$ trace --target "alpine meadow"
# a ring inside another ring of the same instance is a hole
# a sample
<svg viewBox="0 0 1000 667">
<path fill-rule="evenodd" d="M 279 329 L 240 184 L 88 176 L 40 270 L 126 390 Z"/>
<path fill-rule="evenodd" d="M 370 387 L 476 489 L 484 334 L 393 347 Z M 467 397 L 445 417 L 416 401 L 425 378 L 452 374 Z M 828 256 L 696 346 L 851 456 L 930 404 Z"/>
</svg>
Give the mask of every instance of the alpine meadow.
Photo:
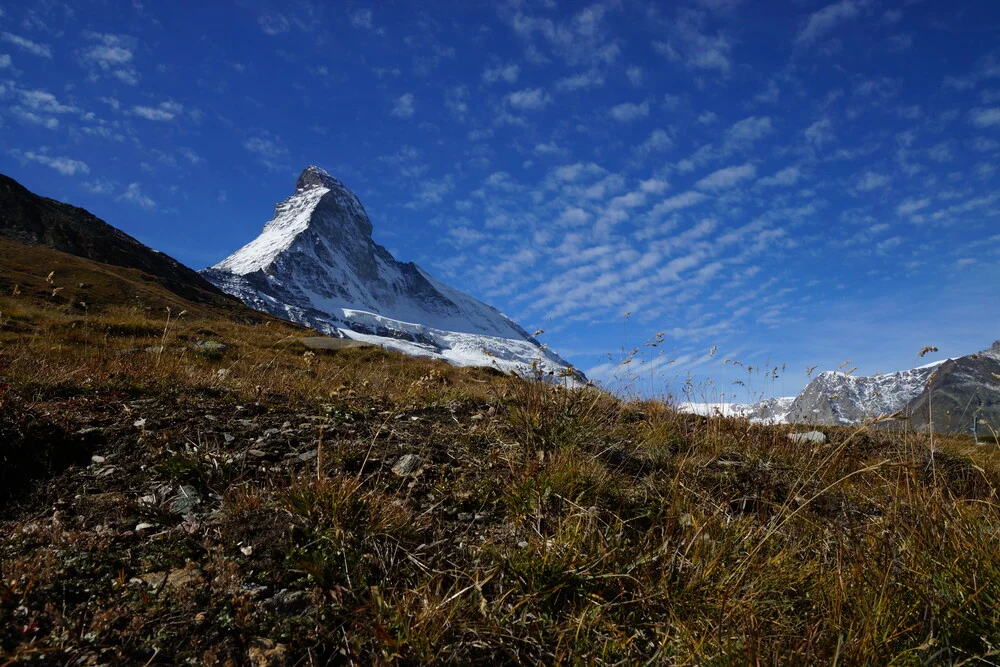
<svg viewBox="0 0 1000 667">
<path fill-rule="evenodd" d="M 1000 3 L 922 0 L 500 0 L 493 2 L 250 0 L 201 3 L 0 0 L 0 665 L 1000 665 Z"/>
</svg>

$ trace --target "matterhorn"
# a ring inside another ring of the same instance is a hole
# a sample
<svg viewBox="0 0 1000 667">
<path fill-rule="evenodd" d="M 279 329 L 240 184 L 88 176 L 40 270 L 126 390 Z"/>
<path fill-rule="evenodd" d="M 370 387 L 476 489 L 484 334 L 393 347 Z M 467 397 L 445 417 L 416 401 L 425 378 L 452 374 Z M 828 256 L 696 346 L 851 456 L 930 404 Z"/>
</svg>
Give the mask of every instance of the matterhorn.
<svg viewBox="0 0 1000 667">
<path fill-rule="evenodd" d="M 216 265 L 200 273 L 213 284 L 252 307 L 310 327 L 331 336 L 375 344 L 417 356 L 436 357 L 460 366 L 488 366 L 525 375 L 536 372 L 574 383 L 585 381 L 583 376 L 500 311 L 433 278 L 414 263 L 401 263 L 372 239 L 372 224 L 357 196 L 322 168 L 310 166 L 298 177 L 295 194 L 276 205 L 274 214 L 259 236 Z"/>
</svg>

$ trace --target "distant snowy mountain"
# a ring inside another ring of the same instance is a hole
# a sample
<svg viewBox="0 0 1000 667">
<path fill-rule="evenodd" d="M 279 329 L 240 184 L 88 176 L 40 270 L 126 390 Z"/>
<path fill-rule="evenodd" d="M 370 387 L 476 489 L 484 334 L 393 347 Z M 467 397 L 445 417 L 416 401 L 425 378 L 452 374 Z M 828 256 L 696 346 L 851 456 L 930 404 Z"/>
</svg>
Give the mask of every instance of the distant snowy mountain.
<svg viewBox="0 0 1000 667">
<path fill-rule="evenodd" d="M 772 424 L 780 424 L 787 423 L 787 415 L 796 397 L 775 397 L 752 403 L 722 403 L 700 402 L 683 402 L 676 405 L 677 410 L 684 413 L 706 416 L 739 417 L 746 418 L 755 423 Z"/>
<path fill-rule="evenodd" d="M 413 355 L 441 358 L 457 365 L 491 366 L 527 375 L 535 363 L 544 373 L 571 375 L 571 381 L 584 382 L 584 376 L 498 310 L 437 280 L 412 263 L 401 263 L 372 239 L 372 225 L 359 199 L 338 180 L 318 167 L 310 166 L 298 178 L 295 194 L 276 205 L 274 215 L 257 238 L 201 274 L 220 289 L 239 298 L 251 307 L 309 326 L 327 334 L 378 344 Z"/>
<path fill-rule="evenodd" d="M 869 376 L 856 376 L 834 371 L 823 372 L 807 385 L 795 400 L 790 409 L 787 418 L 790 423 L 804 423 L 826 425 L 851 425 L 861 423 L 868 419 L 896 413 L 923 392 L 931 375 L 942 362 L 937 362 L 913 369 Z"/>
</svg>

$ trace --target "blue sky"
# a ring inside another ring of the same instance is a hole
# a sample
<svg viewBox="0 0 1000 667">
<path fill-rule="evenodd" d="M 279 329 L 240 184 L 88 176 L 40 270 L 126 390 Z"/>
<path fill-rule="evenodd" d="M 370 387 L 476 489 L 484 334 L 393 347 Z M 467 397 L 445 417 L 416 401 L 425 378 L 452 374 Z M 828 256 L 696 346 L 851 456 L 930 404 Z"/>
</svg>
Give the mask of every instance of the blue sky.
<svg viewBox="0 0 1000 667">
<path fill-rule="evenodd" d="M 912 367 L 922 346 L 938 345 L 941 357 L 972 353 L 1000 337 L 1000 46 L 1000 3 L 866 0 L 761 2 L 734 0 L 563 2 L 556 1 L 343 3 L 293 2 L 0 2 L 0 169 L 35 191 L 82 207 L 196 269 L 213 264 L 255 236 L 304 166 L 315 162 L 337 176 L 360 196 L 375 226 L 375 238 L 398 256 L 498 307 L 591 375 L 607 378 L 624 351 L 641 349 L 632 371 L 650 392 L 676 391 L 686 374 L 716 382 L 711 393 L 743 391 L 732 381 L 743 378 L 752 394 L 787 395 L 806 384 L 806 367 L 835 368 L 845 361 L 864 374 Z M 785 365 L 776 381 L 725 361 L 763 368 Z M 656 348 L 642 345 L 662 331 L 664 342 Z"/>
</svg>

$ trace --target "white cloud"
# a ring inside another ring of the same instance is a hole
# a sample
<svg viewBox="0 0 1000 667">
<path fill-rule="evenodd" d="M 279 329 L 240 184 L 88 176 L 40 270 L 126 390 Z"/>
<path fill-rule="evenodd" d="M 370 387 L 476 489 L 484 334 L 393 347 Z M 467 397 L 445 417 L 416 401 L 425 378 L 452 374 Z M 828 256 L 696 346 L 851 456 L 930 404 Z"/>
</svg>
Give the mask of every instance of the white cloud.
<svg viewBox="0 0 1000 667">
<path fill-rule="evenodd" d="M 284 168 L 289 154 L 288 149 L 278 141 L 264 136 L 260 137 L 252 137 L 244 143 L 244 148 L 257 156 L 261 163 L 271 169 L 276 171 Z"/>
<path fill-rule="evenodd" d="M 631 66 L 627 68 L 626 73 L 628 79 L 633 86 L 641 86 L 644 81 L 644 72 L 642 68 L 637 66 Z"/>
<path fill-rule="evenodd" d="M 10 56 L 6 54 L 0 54 L 0 70 L 10 66 L 12 61 Z"/>
<path fill-rule="evenodd" d="M 469 91 L 466 86 L 460 85 L 449 89 L 446 93 L 445 100 L 445 104 L 453 117 L 461 121 L 464 121 L 469 110 L 468 100 L 469 98 Z"/>
<path fill-rule="evenodd" d="M 565 154 L 567 151 L 553 142 L 548 142 L 537 144 L 533 150 L 535 154 L 544 156 L 559 155 Z"/>
<path fill-rule="evenodd" d="M 733 166 L 720 169 L 699 180 L 695 185 L 696 188 L 703 190 L 720 190 L 730 188 L 746 180 L 755 178 L 756 174 L 756 167 L 752 164 L 748 163 L 740 166 Z"/>
<path fill-rule="evenodd" d="M 98 43 L 84 49 L 81 53 L 80 58 L 81 62 L 91 70 L 91 78 L 96 79 L 99 74 L 112 77 L 129 85 L 136 85 L 140 78 L 132 63 L 136 41 L 133 37 L 113 34 L 88 33 L 86 37 Z"/>
<path fill-rule="evenodd" d="M 284 15 L 274 12 L 268 12 L 258 18 L 258 23 L 262 31 L 269 36 L 274 36 L 288 32 L 291 26 L 289 21 Z"/>
<path fill-rule="evenodd" d="M 693 191 L 689 191 L 684 193 L 671 197 L 654 206 L 649 212 L 650 217 L 654 219 L 659 219 L 669 213 L 696 205 L 708 199 L 708 196 L 702 193 Z"/>
<path fill-rule="evenodd" d="M 126 189 L 118 198 L 119 201 L 125 201 L 136 204 L 142 208 L 149 210 L 153 210 L 157 207 L 156 202 L 142 192 L 139 183 L 133 182 L 128 185 Z"/>
<path fill-rule="evenodd" d="M 571 207 L 564 210 L 556 221 L 556 224 L 563 227 L 576 227 L 584 225 L 590 219 L 591 215 L 582 209 L 577 207 Z"/>
<path fill-rule="evenodd" d="M 619 44 L 609 38 L 604 19 L 606 13 L 611 9 L 611 5 L 595 4 L 583 9 L 568 20 L 558 22 L 548 18 L 535 17 L 519 10 L 507 16 L 508 22 L 519 37 L 530 42 L 538 35 L 561 58 L 571 66 L 583 63 L 607 65 L 615 61 L 620 53 Z M 548 60 L 533 42 L 529 44 L 525 55 L 530 61 L 542 64 Z"/>
<path fill-rule="evenodd" d="M 833 29 L 839 24 L 855 17 L 859 14 L 859 6 L 855 0 L 842 0 L 837 3 L 829 5 L 811 14 L 797 37 L 797 43 L 809 45 Z"/>
<path fill-rule="evenodd" d="M 194 150 L 188 147 L 182 147 L 178 149 L 178 153 L 192 164 L 200 164 L 203 160 Z"/>
<path fill-rule="evenodd" d="M 1000 125 L 1000 107 L 992 108 L 978 108 L 972 109 L 969 113 L 970 122 L 978 127 L 983 128 Z"/>
<path fill-rule="evenodd" d="M 729 55 L 733 45 L 729 38 L 722 31 L 713 35 L 703 33 L 699 26 L 701 19 L 700 13 L 693 11 L 682 11 L 673 23 L 670 38 L 664 41 L 654 41 L 652 45 L 654 50 L 674 62 L 680 62 L 688 68 L 697 70 L 716 71 L 726 75 L 731 69 Z"/>
<path fill-rule="evenodd" d="M 762 186 L 791 186 L 798 182 L 801 175 L 799 168 L 796 166 L 791 166 L 779 171 L 772 176 L 761 178 L 757 183 Z"/>
<path fill-rule="evenodd" d="M 357 10 L 352 13 L 350 18 L 352 26 L 356 28 L 368 30 L 380 35 L 384 34 L 385 30 L 375 24 L 372 10 L 366 8 Z"/>
<path fill-rule="evenodd" d="M 48 113 L 78 113 L 81 111 L 77 107 L 68 105 L 61 104 L 54 95 L 42 90 L 20 90 L 21 98 L 24 105 L 36 111 Z"/>
<path fill-rule="evenodd" d="M 501 65 L 486 68 L 482 74 L 482 80 L 486 83 L 492 84 L 501 81 L 511 84 L 516 82 L 520 73 L 520 68 L 517 64 L 511 63 L 509 64 Z"/>
<path fill-rule="evenodd" d="M 560 91 L 567 92 L 596 87 L 603 86 L 605 82 L 604 75 L 595 69 L 588 72 L 582 73 L 564 78 L 556 82 L 556 88 Z"/>
<path fill-rule="evenodd" d="M 673 142 L 667 132 L 658 128 L 653 130 L 648 138 L 636 148 L 641 154 L 648 154 L 654 152 L 669 150 L 672 146 Z"/>
<path fill-rule="evenodd" d="M 18 151 L 13 154 L 24 160 L 35 162 L 49 167 L 64 175 L 72 176 L 78 173 L 86 174 L 90 172 L 90 168 L 85 162 L 65 157 L 55 157 L 42 153 L 37 153 L 30 151 L 22 153 Z"/>
<path fill-rule="evenodd" d="M 157 107 L 153 107 L 137 105 L 132 107 L 131 113 L 136 116 L 152 121 L 171 121 L 178 115 L 183 112 L 183 106 L 177 103 L 170 101 L 160 103 Z"/>
<path fill-rule="evenodd" d="M 509 104 L 513 107 L 522 110 L 531 110 L 535 111 L 543 109 L 552 102 L 551 96 L 541 88 L 534 88 L 514 92 L 507 95 L 506 98 Z"/>
<path fill-rule="evenodd" d="M 633 103 L 623 103 L 615 106 L 610 109 L 609 114 L 613 119 L 619 122 L 629 122 L 649 116 L 649 102 L 643 102 L 639 104 Z"/>
<path fill-rule="evenodd" d="M 32 54 L 37 56 L 52 59 L 52 54 L 51 50 L 48 45 L 37 43 L 26 38 L 7 32 L 1 32 L 0 39 Z"/>
<path fill-rule="evenodd" d="M 879 255 L 883 255 L 888 253 L 888 251 L 892 250 L 902 245 L 904 238 L 901 236 L 895 236 L 882 241 L 876 244 L 876 249 Z"/>
<path fill-rule="evenodd" d="M 832 129 L 832 122 L 827 118 L 823 118 L 809 126 L 804 132 L 805 137 L 809 143 L 818 148 L 835 140 L 835 136 Z"/>
<path fill-rule="evenodd" d="M 991 152 L 1000 149 L 1000 141 L 980 136 L 978 136 L 970 140 L 968 145 L 974 150 L 981 152 Z"/>
<path fill-rule="evenodd" d="M 918 200 L 910 198 L 897 205 L 895 210 L 900 216 L 910 215 L 925 208 L 931 204 L 930 199 L 926 198 Z"/>
<path fill-rule="evenodd" d="M 57 118 L 49 116 L 42 116 L 19 106 L 11 107 L 11 112 L 23 121 L 27 123 L 44 127 L 53 131 L 59 127 L 59 122 Z"/>
<path fill-rule="evenodd" d="M 751 116 L 735 123 L 727 132 L 727 139 L 730 144 L 750 144 L 760 139 L 769 134 L 772 130 L 772 123 L 770 118 L 766 116 Z"/>
<path fill-rule="evenodd" d="M 867 171 L 859 176 L 855 184 L 856 189 L 863 192 L 867 192 L 884 187 L 890 183 L 891 179 L 888 175 L 872 171 Z"/>
<path fill-rule="evenodd" d="M 700 114 L 697 119 L 698 123 L 706 125 L 712 124 L 718 120 L 718 115 L 714 112 L 706 110 Z"/>
<path fill-rule="evenodd" d="M 395 117 L 404 118 L 411 118 L 415 113 L 414 101 L 415 99 L 413 93 L 406 93 L 397 98 L 394 106 L 390 113 Z"/>
</svg>

